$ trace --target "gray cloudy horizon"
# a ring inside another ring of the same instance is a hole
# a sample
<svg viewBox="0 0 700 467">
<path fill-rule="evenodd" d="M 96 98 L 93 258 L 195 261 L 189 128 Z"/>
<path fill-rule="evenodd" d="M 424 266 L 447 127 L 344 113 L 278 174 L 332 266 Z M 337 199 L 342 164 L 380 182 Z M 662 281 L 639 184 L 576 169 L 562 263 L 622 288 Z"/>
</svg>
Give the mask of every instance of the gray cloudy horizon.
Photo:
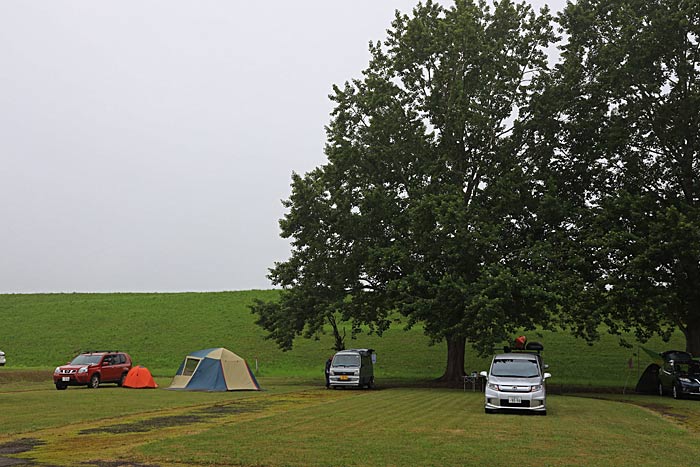
<svg viewBox="0 0 700 467">
<path fill-rule="evenodd" d="M 395 10 L 408 13 L 418 1 L 396 0 L 226 2 L 222 0 L 199 2 L 150 0 L 138 2 L 36 1 L 0 2 L 0 245 L 0 293 L 222 291 L 272 288 L 266 276 L 273 263 L 289 258 L 289 242 L 279 237 L 278 221 L 286 212 L 280 202 L 290 195 L 291 172 L 305 173 L 324 162 L 325 127 L 330 121 L 332 86 L 359 77 L 368 62 L 367 42 L 384 39 Z M 538 8 L 547 2 L 556 12 L 565 0 L 550 1 L 531 1 Z"/>
</svg>

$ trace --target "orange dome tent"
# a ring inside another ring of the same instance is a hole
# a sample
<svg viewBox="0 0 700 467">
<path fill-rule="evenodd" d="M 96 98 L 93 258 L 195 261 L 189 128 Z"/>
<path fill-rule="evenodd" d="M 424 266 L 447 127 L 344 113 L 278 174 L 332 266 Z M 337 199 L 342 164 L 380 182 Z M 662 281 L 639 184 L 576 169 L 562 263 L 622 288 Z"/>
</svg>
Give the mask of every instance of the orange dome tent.
<svg viewBox="0 0 700 467">
<path fill-rule="evenodd" d="M 142 366 L 134 366 L 128 373 L 123 383 L 123 387 L 134 388 L 157 388 L 158 386 L 155 382 L 149 370 Z"/>
</svg>

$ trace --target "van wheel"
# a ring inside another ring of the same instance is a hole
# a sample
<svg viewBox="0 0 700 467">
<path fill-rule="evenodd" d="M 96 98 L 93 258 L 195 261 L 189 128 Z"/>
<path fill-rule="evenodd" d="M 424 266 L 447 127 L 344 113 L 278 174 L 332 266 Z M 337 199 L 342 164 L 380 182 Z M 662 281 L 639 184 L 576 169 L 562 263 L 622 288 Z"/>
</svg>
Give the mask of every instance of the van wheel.
<svg viewBox="0 0 700 467">
<path fill-rule="evenodd" d="M 88 385 L 88 388 L 95 389 L 99 388 L 100 380 L 99 375 L 95 374 L 93 374 Z"/>
<path fill-rule="evenodd" d="M 372 377 L 367 385 L 368 390 L 369 389 L 375 389 L 374 378 Z"/>
</svg>

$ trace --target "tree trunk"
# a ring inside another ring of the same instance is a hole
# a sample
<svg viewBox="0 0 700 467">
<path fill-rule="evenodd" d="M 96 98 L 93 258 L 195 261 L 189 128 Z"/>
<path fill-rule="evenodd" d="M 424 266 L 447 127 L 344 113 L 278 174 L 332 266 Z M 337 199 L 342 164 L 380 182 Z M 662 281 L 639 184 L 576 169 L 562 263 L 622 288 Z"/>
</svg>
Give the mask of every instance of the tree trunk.
<svg viewBox="0 0 700 467">
<path fill-rule="evenodd" d="M 345 350 L 345 346 L 344 341 L 346 334 L 344 328 L 342 335 L 340 334 L 335 317 L 332 315 L 328 315 L 327 319 L 332 328 L 334 339 L 334 350 L 339 351 Z"/>
<path fill-rule="evenodd" d="M 465 374 L 464 368 L 465 356 L 466 338 L 462 336 L 451 336 L 446 339 L 448 351 L 447 356 L 447 363 L 445 373 L 437 380 L 439 381 L 451 383 L 461 383 Z"/>
<path fill-rule="evenodd" d="M 694 357 L 700 357 L 700 320 L 695 320 L 688 323 L 683 330 L 686 338 L 686 351 L 690 353 Z"/>
</svg>

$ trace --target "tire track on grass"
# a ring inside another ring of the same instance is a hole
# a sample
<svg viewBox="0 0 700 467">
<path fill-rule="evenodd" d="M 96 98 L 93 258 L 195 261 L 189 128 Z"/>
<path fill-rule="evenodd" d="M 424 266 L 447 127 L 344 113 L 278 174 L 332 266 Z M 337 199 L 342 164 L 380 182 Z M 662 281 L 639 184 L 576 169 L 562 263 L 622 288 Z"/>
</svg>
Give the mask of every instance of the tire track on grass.
<svg viewBox="0 0 700 467">
<path fill-rule="evenodd" d="M 7 445 L 19 444 L 26 445 L 29 438 L 32 442 L 29 448 L 17 453 L 20 457 L 8 454 L 4 465 L 12 465 L 31 457 L 25 464 L 40 466 L 57 465 L 76 466 L 75 453 L 79 453 L 84 465 L 114 466 L 119 465 L 137 465 L 133 462 L 147 462 L 147 459 L 139 459 L 137 455 L 129 454 L 126 459 L 124 453 L 133 453 L 137 447 L 153 441 L 199 433 L 223 424 L 237 424 L 284 413 L 292 408 L 307 407 L 323 403 L 330 397 L 319 390 L 305 390 L 276 394 L 265 394 L 224 402 L 219 401 L 191 406 L 153 410 L 145 414 L 132 414 L 125 417 L 111 417 L 87 423 L 81 421 L 60 426 L 41 429 L 19 435 L 0 437 L 0 443 Z"/>
</svg>

